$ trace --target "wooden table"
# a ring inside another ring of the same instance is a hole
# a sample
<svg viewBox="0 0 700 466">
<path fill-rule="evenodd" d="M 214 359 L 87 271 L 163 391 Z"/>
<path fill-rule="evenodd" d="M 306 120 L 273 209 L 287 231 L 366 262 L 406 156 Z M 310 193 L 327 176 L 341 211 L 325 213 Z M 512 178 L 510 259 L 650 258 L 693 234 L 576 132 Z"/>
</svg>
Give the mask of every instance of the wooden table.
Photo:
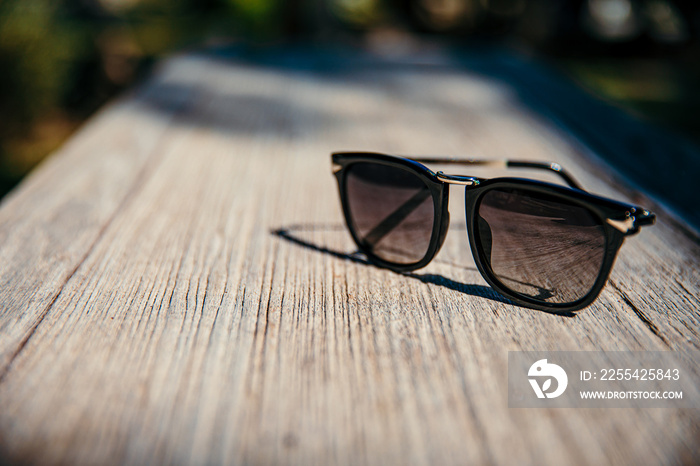
<svg viewBox="0 0 700 466">
<path fill-rule="evenodd" d="M 688 359 L 700 348 L 699 240 L 692 230 L 628 184 L 585 144 L 536 107 L 506 79 L 514 63 L 531 71 L 537 66 L 502 52 L 488 51 L 460 60 L 438 50 L 407 57 L 288 50 L 256 56 L 237 53 L 194 54 L 167 59 L 147 82 L 103 110 L 2 202 L 0 217 L 0 462 L 42 464 L 486 464 L 645 464 L 697 462 L 700 457 L 700 416 L 697 409 L 508 409 L 506 386 L 508 350 L 671 350 Z M 452 227 L 443 249 L 431 265 L 408 276 L 376 268 L 356 254 L 343 222 L 328 152 L 340 149 L 558 161 L 593 192 L 645 205 L 658 213 L 658 224 L 625 242 L 606 288 L 592 306 L 571 319 L 510 305 L 486 285 L 474 266 L 465 236 L 462 191 L 451 191 Z"/>
</svg>

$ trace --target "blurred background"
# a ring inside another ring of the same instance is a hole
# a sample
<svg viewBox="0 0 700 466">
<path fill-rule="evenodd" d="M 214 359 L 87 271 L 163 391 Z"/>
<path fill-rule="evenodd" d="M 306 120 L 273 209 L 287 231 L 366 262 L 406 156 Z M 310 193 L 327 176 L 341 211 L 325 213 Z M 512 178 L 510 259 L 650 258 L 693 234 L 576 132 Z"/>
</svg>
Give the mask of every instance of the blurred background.
<svg viewBox="0 0 700 466">
<path fill-rule="evenodd" d="M 642 119 L 661 125 L 682 137 L 700 143 L 700 1 L 691 0 L 196 0 L 0 0 L 0 197 L 7 193 L 22 177 L 69 136 L 104 103 L 140 80 L 159 57 L 187 48 L 235 43 L 265 45 L 286 42 L 364 45 L 418 38 L 455 47 L 494 42 L 548 62 L 590 93 L 607 100 Z"/>
</svg>

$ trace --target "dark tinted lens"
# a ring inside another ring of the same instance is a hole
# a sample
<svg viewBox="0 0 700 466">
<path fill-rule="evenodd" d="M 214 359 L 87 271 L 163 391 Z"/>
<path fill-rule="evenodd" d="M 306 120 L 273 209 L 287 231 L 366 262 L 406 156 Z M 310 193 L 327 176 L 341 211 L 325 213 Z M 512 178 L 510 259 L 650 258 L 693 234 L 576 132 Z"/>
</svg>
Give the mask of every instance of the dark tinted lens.
<svg viewBox="0 0 700 466">
<path fill-rule="evenodd" d="M 347 171 L 345 186 L 351 226 L 362 245 L 383 260 L 398 264 L 413 264 L 424 258 L 429 248 L 435 215 L 433 199 L 429 188 L 417 175 L 405 169 L 373 163 L 357 163 L 350 166 Z"/>
<path fill-rule="evenodd" d="M 600 272 L 604 258 L 606 245 L 604 230 L 598 219 L 588 209 L 555 197 L 519 189 L 491 189 L 482 198 L 476 212 L 478 245 L 498 280 L 508 288 L 523 295 L 549 303 L 572 303 L 586 296 L 592 288 Z"/>
</svg>

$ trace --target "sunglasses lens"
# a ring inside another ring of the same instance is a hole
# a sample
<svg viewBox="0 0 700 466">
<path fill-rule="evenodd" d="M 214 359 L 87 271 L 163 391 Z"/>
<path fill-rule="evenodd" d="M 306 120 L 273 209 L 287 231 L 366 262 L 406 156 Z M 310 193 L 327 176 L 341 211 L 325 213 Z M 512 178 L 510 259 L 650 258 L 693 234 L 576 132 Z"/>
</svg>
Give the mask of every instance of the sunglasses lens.
<svg viewBox="0 0 700 466">
<path fill-rule="evenodd" d="M 433 199 L 429 187 L 413 172 L 397 167 L 373 163 L 358 162 L 348 167 L 345 182 L 345 191 L 350 226 L 362 247 L 371 252 L 382 260 L 397 264 L 414 264 L 425 257 L 429 249 L 435 216 Z"/>
<path fill-rule="evenodd" d="M 587 295 L 594 286 L 603 265 L 606 247 L 606 237 L 600 219 L 586 208 L 557 197 L 521 189 L 491 189 L 482 196 L 476 212 L 476 232 L 477 244 L 484 258 L 497 278 L 504 286 L 517 293 L 546 303 L 559 304 L 574 303 Z"/>
</svg>

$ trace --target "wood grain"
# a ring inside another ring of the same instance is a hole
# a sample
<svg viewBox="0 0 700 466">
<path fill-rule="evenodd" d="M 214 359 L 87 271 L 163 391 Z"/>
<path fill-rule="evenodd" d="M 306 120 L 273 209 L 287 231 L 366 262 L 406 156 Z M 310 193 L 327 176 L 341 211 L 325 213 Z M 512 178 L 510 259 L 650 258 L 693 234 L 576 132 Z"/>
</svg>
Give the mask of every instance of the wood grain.
<svg viewBox="0 0 700 466">
<path fill-rule="evenodd" d="M 189 55 L 169 59 L 145 85 L 106 108 L 1 204 L 0 219 L 0 462 L 43 464 L 512 464 L 611 464 L 694 463 L 700 458 L 700 417 L 697 410 L 651 409 L 508 409 L 506 387 L 508 350 L 671 350 L 697 368 L 693 356 L 700 347 L 699 255 L 698 238 L 650 199 L 628 187 L 585 146 L 520 100 L 506 84 L 438 57 L 432 66 L 354 57 L 350 67 L 331 66 L 325 61 L 266 60 Z M 451 191 L 452 228 L 437 259 L 414 274 L 397 274 L 368 265 L 355 251 L 342 219 L 328 153 L 345 148 L 405 154 L 442 154 L 555 161 L 570 169 L 590 191 L 652 207 L 660 221 L 624 244 L 608 285 L 593 306 L 569 319 L 510 305 L 489 288 L 476 270 L 467 244 L 461 191 Z"/>
</svg>

